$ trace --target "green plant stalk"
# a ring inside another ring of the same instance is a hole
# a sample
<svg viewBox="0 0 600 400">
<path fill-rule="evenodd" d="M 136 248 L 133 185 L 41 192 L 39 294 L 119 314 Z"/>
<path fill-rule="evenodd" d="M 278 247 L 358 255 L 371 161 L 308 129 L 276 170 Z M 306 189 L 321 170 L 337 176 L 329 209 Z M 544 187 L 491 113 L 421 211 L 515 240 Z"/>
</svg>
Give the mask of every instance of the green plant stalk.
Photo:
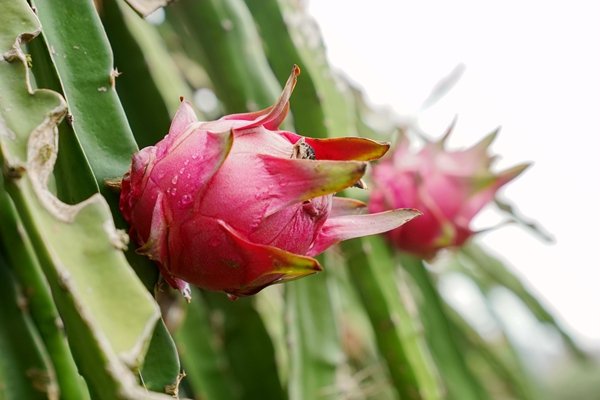
<svg viewBox="0 0 600 400">
<path fill-rule="evenodd" d="M 302 135 L 314 137 L 340 137 L 357 135 L 355 103 L 348 84 L 332 70 L 327 62 L 325 49 L 317 23 L 313 19 L 299 2 L 290 0 L 245 0 L 260 28 L 269 62 L 280 81 L 284 81 L 289 73 L 291 64 L 298 64 L 303 72 L 295 90 L 303 100 L 297 103 L 291 102 L 291 107 L 298 132 L 304 131 Z"/>
<path fill-rule="evenodd" d="M 326 274 L 321 273 L 311 277 L 287 283 L 285 297 L 286 301 L 287 329 L 289 339 L 290 357 L 288 392 L 290 400 L 314 399 L 318 400 L 339 398 L 336 384 L 335 373 L 343 358 L 336 321 L 329 292 Z M 322 263 L 323 257 L 319 256 L 318 260 Z"/>
<path fill-rule="evenodd" d="M 503 348 L 507 346 L 511 348 L 510 344 L 505 345 L 500 349 L 495 349 L 493 345 L 489 344 L 463 319 L 461 315 L 449 306 L 447 306 L 446 311 L 455 337 L 459 337 L 465 342 L 484 359 L 516 399 L 528 400 L 532 400 L 537 397 L 533 394 L 531 386 L 528 381 L 528 375 L 523 369 L 518 359 L 515 358 L 514 350 Z M 501 350 L 505 353 L 508 352 L 510 356 L 510 360 L 497 353 Z"/>
<path fill-rule="evenodd" d="M 77 284 L 78 277 L 74 277 L 63 265 L 71 262 L 58 256 L 62 249 L 53 249 L 49 244 L 48 231 L 40 230 L 41 225 L 47 223 L 49 218 L 35 201 L 35 193 L 28 179 L 24 177 L 18 182 L 5 182 L 5 187 L 15 203 L 49 283 L 58 309 L 69 332 L 68 339 L 80 371 L 95 394 L 101 399 L 167 399 L 172 398 L 143 390 L 137 384 L 134 376 L 121 360 L 125 357 L 129 364 L 139 359 L 136 353 L 125 354 L 120 352 L 118 356 L 114 349 L 129 343 L 128 338 L 124 337 L 121 346 L 115 346 L 115 336 L 107 338 L 96 318 L 97 310 L 91 310 L 81 299 L 81 292 Z M 106 205 L 92 203 L 79 212 L 73 224 L 90 227 L 89 220 L 98 218 L 99 213 L 105 217 L 109 214 Z M 130 292 L 130 301 L 140 312 L 145 313 L 143 304 L 136 299 L 136 293 Z M 95 236 L 102 235 L 101 228 L 89 233 Z M 137 337 L 135 347 L 142 345 L 143 337 Z M 90 249 L 79 252 L 90 254 Z M 121 319 L 116 315 L 114 323 Z M 97 255 L 107 253 L 101 250 Z M 153 326 L 148 320 L 147 326 Z M 143 346 L 136 349 L 141 352 Z M 153 318 L 158 318 L 158 312 Z"/>
<path fill-rule="evenodd" d="M 532 394 L 532 388 L 528 381 L 528 372 L 524 369 L 517 352 L 506 336 L 506 331 L 503 321 L 497 314 L 495 309 L 490 303 L 488 296 L 491 289 L 498 287 L 498 283 L 493 280 L 467 257 L 466 259 L 461 251 L 455 256 L 451 265 L 451 270 L 457 270 L 468 277 L 478 287 L 486 308 L 496 321 L 502 331 L 502 339 L 497 341 L 495 348 L 490 349 L 499 361 L 498 362 L 506 366 L 505 369 L 509 370 L 511 375 L 504 382 L 511 382 L 515 389 L 516 395 L 524 399 L 536 397 Z M 455 331 L 467 324 L 457 312 L 448 307 L 449 311 L 448 316 L 452 317 L 452 321 L 457 327 Z M 487 344 L 480 338 L 476 337 L 477 333 L 473 331 L 473 335 L 468 334 L 468 338 L 477 343 Z M 472 329 L 470 326 L 466 325 L 463 335 L 467 335 L 468 329 Z M 489 360 L 491 355 L 483 354 L 483 358 Z M 500 368 L 493 368 L 501 374 Z"/>
<path fill-rule="evenodd" d="M 195 47 L 194 51 L 187 52 L 196 56 L 198 62 L 206 69 L 215 88 L 217 96 L 224 104 L 226 113 L 238 113 L 248 111 L 254 111 L 271 106 L 278 98 L 281 88 L 270 68 L 262 47 L 261 40 L 251 15 L 243 0 L 201 0 L 175 3 L 167 9 L 167 16 L 172 26 L 181 36 L 185 48 Z M 288 71 L 293 66 L 289 64 Z"/>
<path fill-rule="evenodd" d="M 56 377 L 62 399 L 82 400 L 86 398 L 87 392 L 82 389 L 79 374 L 66 340 L 65 334 L 59 326 L 60 318 L 47 283 L 30 242 L 20 222 L 14 206 L 5 191 L 3 185 L 3 180 L 0 176 L 0 236 L 6 256 L 12 265 L 18 267 L 12 269 L 24 290 L 31 316 L 38 330 L 56 372 Z"/>
<path fill-rule="evenodd" d="M 181 367 L 174 341 L 167 329 L 163 320 L 159 319 L 155 327 L 142 368 L 139 372 L 145 388 L 157 392 L 166 392 L 170 394 L 172 387 L 177 387 Z"/>
<path fill-rule="evenodd" d="M 480 270 L 480 267 L 470 262 L 471 260 L 460 251 L 455 257 L 451 265 L 452 269 L 457 270 L 468 277 L 479 288 L 484 304 L 499 325 L 502 331 L 502 345 L 496 345 L 496 350 L 490 346 L 484 350 L 491 352 L 490 356 L 482 351 L 482 357 L 489 361 L 493 355 L 499 360 L 494 365 L 501 364 L 506 366 L 503 368 L 510 372 L 505 381 L 510 382 L 515 389 L 517 395 L 521 398 L 527 399 L 535 397 L 532 391 L 534 389 L 528 382 L 528 374 L 521 361 L 517 351 L 506 336 L 506 330 L 502 320 L 497 314 L 495 310 L 490 303 L 488 296 L 491 289 L 499 285 L 484 272 Z M 466 323 L 458 313 L 448 306 L 448 314 L 457 330 L 462 330 L 461 334 L 465 336 L 472 342 L 476 344 L 481 344 L 481 347 L 486 346 L 486 342 Z M 502 373 L 500 367 L 493 368 L 500 375 L 507 375 Z M 467 261 L 466 265 L 463 261 Z"/>
<path fill-rule="evenodd" d="M 191 100 L 193 95 L 190 87 L 183 77 L 182 73 L 168 51 L 167 46 L 156 27 L 152 25 L 137 15 L 121 0 L 116 0 L 122 13 L 124 21 L 129 31 L 138 44 L 143 54 L 151 76 L 159 91 L 171 117 L 175 116 L 180 104 L 180 95 L 185 98 Z M 208 120 L 197 110 L 195 110 L 200 120 Z"/>
<path fill-rule="evenodd" d="M 341 340 L 349 362 L 359 371 L 363 368 L 375 364 L 384 362 L 381 357 L 377 348 L 375 334 L 368 315 L 363 305 L 360 295 L 351 278 L 345 256 L 340 245 L 337 249 L 324 253 L 325 263 L 330 280 L 330 294 L 336 315 L 340 326 Z M 391 384 L 385 365 L 381 365 L 385 371 L 385 379 Z M 358 344 L 358 347 L 349 348 L 355 340 Z M 343 337 L 350 334 L 350 343 L 343 342 L 349 339 Z"/>
<path fill-rule="evenodd" d="M 120 374 L 126 374 L 126 370 L 117 359 L 104 338 L 99 337 L 97 327 L 88 321 L 76 311 L 78 307 L 74 299 L 75 295 L 65 287 L 60 287 L 65 285 L 66 273 L 61 277 L 60 272 L 55 270 L 54 256 L 47 250 L 45 241 L 37 228 L 37 214 L 32 208 L 36 207 L 27 199 L 35 196 L 29 185 L 21 180 L 18 185 L 12 182 L 5 182 L 5 186 L 15 203 L 23 221 L 51 287 L 55 301 L 67 328 L 69 332 L 69 343 L 72 348 L 81 372 L 100 398 L 107 399 L 119 392 L 121 384 L 118 377 L 105 372 L 105 365 L 113 364 L 118 367 Z M 107 357 L 107 353 L 113 353 Z"/>
<path fill-rule="evenodd" d="M 391 256 L 380 235 L 342 242 L 342 248 L 347 259 L 348 271 L 371 321 L 380 353 L 386 359 L 390 376 L 401 399 L 440 399 L 443 395 L 443 389 L 423 336 L 414 317 L 415 312 L 413 302 L 407 290 L 401 294 L 398 289 Z"/>
<path fill-rule="evenodd" d="M 285 302 L 284 300 L 285 286 L 271 286 L 267 290 L 263 290 L 253 296 L 253 303 L 255 308 L 259 314 L 272 341 L 274 349 L 277 368 L 279 377 L 283 387 L 287 388 L 289 377 L 289 351 L 285 333 L 286 329 L 285 324 Z"/>
<path fill-rule="evenodd" d="M 92 0 L 31 0 L 37 9 L 37 14 L 43 26 L 43 34 L 51 61 L 51 65 L 43 65 L 43 69 L 54 69 L 72 117 L 72 126 L 97 183 L 98 188 L 109 204 L 116 227 L 124 229 L 128 227 L 118 208 L 119 195 L 111 191 L 103 182 L 107 179 L 121 178 L 128 169 L 132 156 L 138 149 L 115 89 L 118 79 L 113 68 L 112 51 Z M 125 253 L 128 261 L 150 292 L 158 280 L 158 269 L 151 261 L 136 254 L 132 245 Z M 80 167 L 69 164 L 72 170 Z"/>
<path fill-rule="evenodd" d="M 104 180 L 121 177 L 127 171 L 132 156 L 138 149 L 114 87 L 117 79 L 114 75 L 112 53 L 103 28 L 92 1 L 54 0 L 33 1 L 44 28 L 42 32 L 47 49 L 38 49 L 35 54 L 38 58 L 33 60 L 37 78 L 44 74 L 43 86 L 63 94 L 69 106 L 74 134 L 69 129 L 61 129 L 60 143 L 63 150 L 58 159 L 57 166 L 59 174 L 72 176 L 68 183 L 59 182 L 59 186 L 67 185 L 64 198 L 80 200 L 90 195 L 90 190 L 81 189 L 93 182 L 85 176 L 91 171 L 96 181 L 95 187 L 107 200 L 117 227 L 126 229 L 126 224 L 118 208 L 118 195 L 110 191 L 104 184 Z M 150 260 L 136 254 L 132 245 L 125 253 L 127 259 L 147 288 L 152 291 L 158 277 L 158 270 Z M 79 18 L 73 19 L 71 14 L 77 14 Z"/>
<path fill-rule="evenodd" d="M 245 297 L 232 302 L 223 293 L 202 291 L 211 311 L 212 328 L 223 344 L 224 351 L 227 356 L 229 366 L 233 379 L 239 383 L 240 399 L 244 400 L 267 399 L 273 400 L 286 399 L 278 375 L 273 344 L 260 316 L 253 306 L 251 298 Z"/>
<path fill-rule="evenodd" d="M 65 119 L 59 126 L 59 146 L 56 164 L 53 172 L 57 188 L 57 197 L 68 204 L 75 204 L 85 200 L 100 191 L 88 161 L 79 141 L 71 125 Z M 31 71 L 35 78 L 35 82 L 38 88 L 46 88 L 62 94 L 62 87 L 48 50 L 48 46 L 45 41 L 43 35 L 40 35 L 27 44 L 27 51 L 31 54 L 32 64 Z"/>
<path fill-rule="evenodd" d="M 56 154 L 56 126 L 67 112 L 65 102 L 57 92 L 41 89 L 34 92 L 29 86 L 27 60 L 19 46 L 39 34 L 39 23 L 27 2 L 8 2 L 5 27 L 0 33 L 3 60 L 0 64 L 0 87 L 3 95 L 0 99 L 0 152 L 5 188 L 11 197 L 50 285 L 54 299 L 69 332 L 68 339 L 81 371 L 99 398 L 161 398 L 153 395 L 141 394 L 132 373 L 125 366 L 133 367 L 141 361 L 151 331 L 159 315 L 158 308 L 126 264 L 123 255 L 114 247 L 122 246 L 121 237 L 112 224 L 108 207 L 99 194 L 76 206 L 69 206 L 58 201 L 46 188 L 47 180 L 52 171 Z M 121 292 L 112 291 L 113 286 L 121 288 Z"/>
<path fill-rule="evenodd" d="M 234 400 L 238 399 L 235 389 L 239 389 L 239 383 L 235 382 L 228 367 L 225 355 L 215 342 L 214 333 L 211 328 L 207 305 L 199 289 L 192 287 L 192 293 L 193 301 L 188 305 L 185 319 L 182 325 L 174 335 L 182 362 L 187 375 L 186 379 L 197 397 L 209 399 L 227 399 Z"/>
<path fill-rule="evenodd" d="M 441 298 L 432 280 L 421 259 L 418 259 L 404 253 L 400 253 L 399 258 L 402 268 L 409 273 L 418 289 L 421 299 L 418 305 L 425 330 L 425 336 L 437 365 L 445 382 L 448 393 L 452 398 L 463 400 L 480 400 L 490 398 L 485 390 L 468 369 L 461 353 L 452 334 L 448 318 L 444 310 Z"/>
<path fill-rule="evenodd" d="M 82 201 L 95 193 L 100 192 L 92 170 L 71 125 L 64 122 L 59 126 L 59 151 L 55 172 L 57 176 L 58 196 L 72 204 Z M 178 357 L 170 337 L 160 333 L 164 331 L 164 324 L 160 321 L 156 326 L 149 349 L 150 353 L 159 353 L 164 357 L 161 361 L 162 366 L 168 366 L 172 368 L 160 368 L 160 374 L 154 374 L 150 367 L 145 367 L 144 372 L 150 375 L 149 383 L 152 389 L 160 389 L 161 392 L 165 390 L 165 385 L 173 383 L 179 373 L 179 364 Z M 48 51 L 49 46 L 45 43 L 44 37 L 40 36 L 27 46 L 32 52 L 34 63 L 33 71 L 38 85 L 61 92 L 62 88 L 57 72 Z M 152 262 L 133 253 L 133 249 L 131 247 L 126 253 L 132 265 L 148 289 L 152 291 L 158 275 L 157 270 Z M 159 382 L 158 386 L 152 386 L 152 382 Z M 85 116 L 93 118 L 96 116 Z"/>
<path fill-rule="evenodd" d="M 487 280 L 506 288 L 515 294 L 531 311 L 540 322 L 548 323 L 556 329 L 572 352 L 581 360 L 587 359 L 587 357 L 568 334 L 561 327 L 554 318 L 538 300 L 525 288 L 520 280 L 514 274 L 510 272 L 502 262 L 488 254 L 474 242 L 470 241 L 463 246 L 460 253 L 467 257 L 478 269 L 482 273 L 486 276 Z"/>
<path fill-rule="evenodd" d="M 108 37 L 120 75 L 117 81 L 116 89 L 125 111 L 136 141 L 140 148 L 154 145 L 164 137 L 168 132 L 171 120 L 168 109 L 161 95 L 150 71 L 143 52 L 140 46 L 126 24 L 119 5 L 116 0 L 102 1 L 103 9 L 102 21 Z M 178 95 L 174 100 L 179 100 Z"/>
<path fill-rule="evenodd" d="M 115 88 L 118 79 L 115 75 L 112 52 L 93 2 L 89 0 L 34 0 L 34 4 L 43 27 L 42 33 L 49 47 L 50 56 L 56 67 L 66 101 L 73 118 L 73 127 L 82 146 L 100 188 L 104 194 L 104 179 L 121 177 L 128 169 L 131 155 L 138 150 Z"/>
<path fill-rule="evenodd" d="M 55 374 L 51 364 L 47 358 L 44 347 L 35 328 L 28 315 L 27 306 L 22 293 L 19 293 L 16 282 L 11 275 L 6 261 L 0 252 L 0 322 L 0 373 L 0 399 L 26 399 L 33 400 L 53 398 L 58 398 L 59 392 L 55 379 Z"/>
<path fill-rule="evenodd" d="M 291 111 L 296 118 L 294 124 L 298 133 L 304 136 L 319 138 L 328 137 L 329 130 L 326 123 L 326 118 L 323 107 L 324 103 L 334 99 L 329 96 L 319 96 L 313 77 L 314 71 L 310 60 L 304 61 L 302 53 L 293 41 L 283 16 L 281 7 L 278 0 L 244 0 L 259 28 L 263 39 L 265 52 L 272 69 L 280 82 L 285 81 L 289 75 L 289 70 L 293 64 L 297 64 L 302 72 L 294 90 L 294 97 L 302 101 L 290 101 Z"/>
</svg>

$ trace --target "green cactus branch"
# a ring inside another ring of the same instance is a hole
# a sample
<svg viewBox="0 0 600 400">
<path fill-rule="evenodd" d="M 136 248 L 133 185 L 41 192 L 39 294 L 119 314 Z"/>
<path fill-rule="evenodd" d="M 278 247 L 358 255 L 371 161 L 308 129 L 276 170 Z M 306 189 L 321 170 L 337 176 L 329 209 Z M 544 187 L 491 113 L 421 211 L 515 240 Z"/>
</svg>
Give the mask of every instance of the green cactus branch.
<svg viewBox="0 0 600 400">
<path fill-rule="evenodd" d="M 199 289 L 192 288 L 192 296 L 194 300 L 188 306 L 184 322 L 175 334 L 175 338 L 183 365 L 187 375 L 187 379 L 196 394 L 208 399 L 229 399 L 234 400 L 239 398 L 238 394 L 239 384 L 235 380 L 230 371 L 226 355 L 223 350 L 218 344 L 211 325 L 208 306 L 203 298 Z"/>
<path fill-rule="evenodd" d="M 122 235 L 115 229 L 107 206 L 103 198 L 97 195 L 75 206 L 63 204 L 47 190 L 46 185 L 56 158 L 56 126 L 66 114 L 65 102 L 58 93 L 48 90 L 31 91 L 28 80 L 27 59 L 19 46 L 36 36 L 40 31 L 38 21 L 25 1 L 7 9 L 13 13 L 9 30 L 3 32 L 1 43 L 6 46 L 11 40 L 15 44 L 3 49 L 0 65 L 0 86 L 3 95 L 0 99 L 0 139 L 4 181 L 4 185 L 14 203 L 52 290 L 53 296 L 69 334 L 69 341 L 82 375 L 100 398 L 148 398 L 157 396 L 143 394 L 128 368 L 141 364 L 153 328 L 159 316 L 158 308 L 128 265 L 118 247 L 123 247 Z M 123 294 L 114 294 L 113 287 L 120 287 Z"/>
<path fill-rule="evenodd" d="M 107 200 L 117 227 L 125 228 L 126 224 L 118 208 L 118 196 L 103 184 L 106 179 L 120 178 L 127 170 L 133 153 L 138 149 L 115 89 L 117 76 L 113 66 L 112 53 L 99 17 L 91 1 L 80 2 L 68 0 L 50 1 L 42 0 L 34 4 L 43 26 L 42 32 L 46 46 L 47 55 L 33 63 L 42 62 L 40 69 L 46 70 L 45 74 L 52 77 L 41 81 L 46 87 L 55 89 L 58 83 L 69 107 L 69 117 L 75 138 L 69 142 L 69 150 L 75 151 L 67 157 L 65 168 L 59 163 L 60 171 L 74 171 L 75 183 L 69 190 L 78 190 L 78 181 L 90 182 L 81 176 L 88 165 L 75 166 L 69 162 L 75 162 L 83 157 L 89 165 L 100 191 Z M 146 259 L 138 256 L 131 249 L 125 253 L 128 260 L 148 288 L 152 289 L 157 280 L 158 274 L 156 267 Z M 71 10 L 77 10 L 78 19 L 70 18 Z M 78 145 L 84 152 L 83 156 L 78 155 Z M 68 140 L 69 136 L 63 136 L 61 140 Z M 37 54 L 44 52 L 39 48 Z"/>
<path fill-rule="evenodd" d="M 558 323 L 546 308 L 526 289 L 521 281 L 512 273 L 507 268 L 502 262 L 486 253 L 480 246 L 473 242 L 468 242 L 461 250 L 461 256 L 466 259 L 467 263 L 474 268 L 476 268 L 479 274 L 483 276 L 483 281 L 479 279 L 474 281 L 483 289 L 481 290 L 485 293 L 495 285 L 503 286 L 516 295 L 531 311 L 540 322 L 547 323 L 554 327 L 559 333 L 574 355 L 583 360 L 587 359 L 586 354 L 577 346 L 573 340 Z M 485 286 L 482 282 L 486 282 Z"/>
<path fill-rule="evenodd" d="M 182 96 L 186 99 L 192 99 L 192 92 L 190 87 L 185 80 L 182 71 L 180 71 L 175 61 L 168 50 L 167 45 L 159 33 L 157 28 L 137 15 L 121 0 L 114 0 L 121 11 L 123 19 L 128 30 L 137 43 L 142 52 L 150 74 L 171 117 L 174 116 L 180 104 L 180 97 Z M 196 109 L 196 113 L 200 120 L 208 120 Z M 118 84 L 117 89 L 119 92 L 121 86 Z M 117 43 L 121 39 L 117 37 L 116 39 Z M 131 76 L 134 73 L 128 72 Z M 124 74 L 121 78 L 125 78 Z"/>
<path fill-rule="evenodd" d="M 336 383 L 336 370 L 343 360 L 343 355 L 339 341 L 339 333 L 331 300 L 326 275 L 321 273 L 308 280 L 304 279 L 289 283 L 286 289 L 286 300 L 287 328 L 290 344 L 290 361 L 288 390 L 290 400 L 300 400 L 308 398 L 321 399 L 336 399 L 339 395 L 339 390 Z"/>
<path fill-rule="evenodd" d="M 85 398 L 86 393 L 80 385 L 80 378 L 70 350 L 67 344 L 65 334 L 60 325 L 60 318 L 47 283 L 28 237 L 20 221 L 13 204 L 3 186 L 3 179 L 0 177 L 0 236 L 4 249 L 11 249 L 5 252 L 6 256 L 14 267 L 13 271 L 24 291 L 30 313 L 50 358 L 55 371 L 61 398 L 76 400 Z"/>
<path fill-rule="evenodd" d="M 43 76 L 39 83 L 44 87 L 60 91 L 68 102 L 73 101 L 74 105 L 68 104 L 72 129 L 68 127 L 61 128 L 60 144 L 66 144 L 59 155 L 57 166 L 60 177 L 70 176 L 68 180 L 59 180 L 66 193 L 65 197 L 81 200 L 83 194 L 93 189 L 83 189 L 92 182 L 87 175 L 90 170 L 96 181 L 96 187 L 108 201 L 117 228 L 125 228 L 126 224 L 118 208 L 118 196 L 103 184 L 106 179 L 120 178 L 127 170 L 133 153 L 138 149 L 114 87 L 116 76 L 114 75 L 112 53 L 95 8 L 91 2 L 71 2 L 67 0 L 51 1 L 41 1 L 37 5 L 37 14 L 43 23 L 44 49 L 40 43 L 36 43 L 34 69 L 37 77 Z M 136 254 L 131 246 L 125 253 L 128 261 L 150 291 L 158 280 L 158 269 L 151 261 Z M 70 20 L 68 10 L 76 9 L 80 16 L 74 24 L 62 22 Z"/>
<path fill-rule="evenodd" d="M 443 388 L 415 316 L 414 304 L 407 287 L 400 293 L 396 281 L 391 255 L 380 237 L 368 237 L 344 242 L 342 247 L 347 258 L 348 270 L 354 284 L 359 293 L 373 326 L 379 349 L 382 355 L 386 360 L 391 378 L 401 399 L 443 399 Z"/>
<path fill-rule="evenodd" d="M 58 198 L 69 204 L 75 204 L 81 202 L 100 191 L 99 187 L 87 158 L 75 133 L 72 125 L 67 121 L 71 118 L 67 116 L 59 126 L 59 132 L 58 153 L 55 167 L 53 172 L 55 179 Z M 53 90 L 58 93 L 63 93 L 61 83 L 43 35 L 40 35 L 27 44 L 27 51 L 31 54 L 32 64 L 31 71 L 35 79 L 36 87 Z"/>
<path fill-rule="evenodd" d="M 465 399 L 488 399 L 489 395 L 468 368 L 452 334 L 449 321 L 444 309 L 440 295 L 437 291 L 428 272 L 421 260 L 401 252 L 399 257 L 401 266 L 412 278 L 419 294 L 418 306 L 425 330 L 427 340 L 436 363 L 445 382 L 448 394 L 454 398 Z"/>
<path fill-rule="evenodd" d="M 301 135 L 320 138 L 328 137 L 329 130 L 326 121 L 324 103 L 333 99 L 331 95 L 325 96 L 317 91 L 314 80 L 311 59 L 305 60 L 302 56 L 307 54 L 296 46 L 292 38 L 290 30 L 296 27 L 287 25 L 278 0 L 259 1 L 251 0 L 244 0 L 259 27 L 264 46 L 264 50 L 271 66 L 279 81 L 284 82 L 289 74 L 290 66 L 296 64 L 300 67 L 302 74 L 294 90 L 294 97 L 303 99 L 300 101 L 293 101 L 289 104 L 295 118 L 295 131 Z"/>
<path fill-rule="evenodd" d="M 506 387 L 508 393 L 518 399 L 531 400 L 539 397 L 535 395 L 530 380 L 529 374 L 523 367 L 514 350 L 505 336 L 502 341 L 503 345 L 500 346 L 488 343 L 480 336 L 478 332 L 474 329 L 464 320 L 460 314 L 450 307 L 446 307 L 446 312 L 450 321 L 453 334 L 464 342 L 488 364 L 493 372 Z M 472 371 L 476 374 L 478 371 Z"/>
<path fill-rule="evenodd" d="M 273 345 L 262 320 L 252 303 L 252 299 L 247 297 L 232 302 L 222 293 L 201 291 L 213 315 L 218 315 L 219 319 L 214 322 L 213 329 L 222 343 L 224 352 L 226 354 L 232 378 L 239 384 L 238 388 L 241 400 L 252 400 L 258 398 L 266 398 L 276 400 L 286 398 L 277 371 Z"/>
<path fill-rule="evenodd" d="M 143 148 L 155 144 L 165 136 L 168 131 L 171 120 L 166 104 L 161 95 L 151 73 L 141 48 L 126 23 L 120 7 L 116 0 L 103 1 L 102 14 L 102 21 L 113 51 L 116 65 L 120 74 L 115 84 L 117 92 L 127 114 L 127 118 L 139 147 Z M 180 97 L 176 95 L 173 100 L 178 101 Z"/>
<path fill-rule="evenodd" d="M 200 1 L 177 2 L 167 9 L 167 18 L 173 21 L 172 26 L 182 37 L 184 48 L 194 48 L 190 53 L 198 56 L 198 61 L 207 71 L 215 87 L 217 96 L 223 102 L 228 113 L 237 113 L 262 109 L 274 104 L 281 90 L 264 54 L 260 38 L 251 15 L 243 0 L 208 0 Z"/>
<path fill-rule="evenodd" d="M 291 101 L 291 108 L 294 115 L 297 132 L 302 135 L 312 137 L 340 137 L 357 135 L 355 108 L 351 91 L 347 85 L 328 64 L 319 28 L 314 20 L 299 3 L 286 0 L 245 0 L 259 28 L 264 42 L 266 54 L 273 70 L 280 81 L 285 80 L 291 64 L 298 64 L 303 71 L 294 94 L 303 101 Z"/>
<path fill-rule="evenodd" d="M 8 264 L 0 252 L 0 321 L 3 321 L 0 325 L 0 399 L 27 399 L 32 400 L 55 399 L 61 393 L 57 384 L 55 371 L 47 355 L 39 334 L 31 320 L 25 295 L 19 289 L 16 281 L 11 275 Z"/>
<path fill-rule="evenodd" d="M 92 1 L 61 0 L 55 1 L 39 0 L 33 2 L 43 27 L 42 32 L 47 43 L 52 60 L 56 67 L 66 101 L 73 118 L 73 127 L 82 146 L 102 192 L 105 179 L 120 177 L 127 171 L 131 155 L 138 150 L 115 89 L 117 73 L 114 69 L 112 51 L 106 37 L 99 17 Z M 79 18 L 71 17 L 75 11 Z"/>
</svg>

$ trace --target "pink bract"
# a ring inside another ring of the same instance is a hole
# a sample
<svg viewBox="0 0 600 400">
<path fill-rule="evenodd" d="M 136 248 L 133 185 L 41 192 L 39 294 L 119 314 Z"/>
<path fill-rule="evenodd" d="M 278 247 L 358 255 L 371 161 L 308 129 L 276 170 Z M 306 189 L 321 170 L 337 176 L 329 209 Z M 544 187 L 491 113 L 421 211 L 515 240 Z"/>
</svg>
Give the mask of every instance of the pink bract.
<svg viewBox="0 0 600 400">
<path fill-rule="evenodd" d="M 386 231 L 397 227 L 419 215 L 418 210 L 402 209 L 367 215 L 357 215 L 366 206 L 358 200 L 334 197 L 334 193 L 353 185 L 362 178 L 368 161 L 380 158 L 389 149 L 389 144 L 356 137 L 328 139 L 315 139 L 276 129 L 288 113 L 288 102 L 300 71 L 295 65 L 280 98 L 274 106 L 258 112 L 225 116 L 217 121 L 199 122 L 190 104 L 183 100 L 166 137 L 154 146 L 144 148 L 133 156 L 130 169 L 123 178 L 120 208 L 130 227 L 130 236 L 141 246 L 137 251 L 155 261 L 166 281 L 189 299 L 189 283 L 205 289 L 225 292 L 232 298 L 251 295 L 272 284 L 300 278 L 323 270 L 313 257 L 342 240 Z"/>
<path fill-rule="evenodd" d="M 475 233 L 469 226 L 472 219 L 488 202 L 492 201 L 498 189 L 521 174 L 530 164 L 522 164 L 496 174 L 492 173 L 490 167 L 495 157 L 489 156 L 486 151 L 498 132 L 491 134 L 469 149 L 458 151 L 446 151 L 443 146 L 452 128 L 439 142 L 426 144 L 418 153 L 410 150 L 410 141 L 406 135 L 402 135 L 392 155 L 378 163 L 373 169 L 373 188 L 368 207 L 370 212 L 378 212 L 388 208 L 414 207 L 423 212 L 423 216 L 409 224 L 390 231 L 386 235 L 392 243 L 400 249 L 426 259 L 433 258 L 441 248 L 460 246 Z"/>
</svg>

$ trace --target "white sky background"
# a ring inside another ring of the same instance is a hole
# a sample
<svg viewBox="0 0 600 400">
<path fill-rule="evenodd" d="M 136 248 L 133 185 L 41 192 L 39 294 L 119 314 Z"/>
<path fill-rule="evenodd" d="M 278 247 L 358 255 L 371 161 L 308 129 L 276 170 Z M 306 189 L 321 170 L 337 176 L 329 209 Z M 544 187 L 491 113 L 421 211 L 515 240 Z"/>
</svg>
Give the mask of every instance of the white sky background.
<svg viewBox="0 0 600 400">
<path fill-rule="evenodd" d="M 420 116 L 420 125 L 431 135 L 440 136 L 457 113 L 458 123 L 449 143 L 451 147 L 470 146 L 499 125 L 503 128 L 491 149 L 503 157 L 497 165 L 500 170 L 525 161 L 536 163 L 522 177 L 510 184 L 501 192 L 526 215 L 537 220 L 556 237 L 557 243 L 549 246 L 517 226 L 506 227 L 481 236 L 481 242 L 508 261 L 585 348 L 600 348 L 600 3 L 592 1 L 551 2 L 531 1 L 478 2 L 473 1 L 311 0 L 308 8 L 321 27 L 331 63 L 364 88 L 370 99 L 377 104 L 387 104 L 402 115 L 417 110 L 435 84 L 459 63 L 466 64 L 466 71 L 456 87 L 441 101 Z M 477 227 L 492 226 L 498 219 L 488 212 L 475 221 Z"/>
</svg>

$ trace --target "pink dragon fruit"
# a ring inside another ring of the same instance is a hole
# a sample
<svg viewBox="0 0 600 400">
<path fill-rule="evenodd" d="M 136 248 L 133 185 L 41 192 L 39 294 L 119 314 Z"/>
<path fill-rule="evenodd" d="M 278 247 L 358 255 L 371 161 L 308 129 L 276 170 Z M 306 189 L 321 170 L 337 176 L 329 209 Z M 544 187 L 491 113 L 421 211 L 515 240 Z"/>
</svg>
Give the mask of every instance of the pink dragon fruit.
<svg viewBox="0 0 600 400">
<path fill-rule="evenodd" d="M 141 246 L 137 251 L 155 261 L 166 281 L 189 299 L 189 283 L 205 289 L 226 292 L 232 299 L 253 294 L 272 284 L 296 279 L 323 270 L 313 257 L 342 240 L 386 231 L 397 227 L 419 215 L 418 211 L 410 209 L 393 210 L 371 215 L 357 215 L 366 205 L 358 200 L 334 197 L 334 193 L 361 182 L 368 161 L 380 158 L 389 149 L 389 144 L 356 137 L 328 139 L 314 139 L 276 129 L 288 113 L 288 102 L 300 71 L 295 65 L 281 96 L 274 106 L 258 112 L 225 116 L 217 121 L 199 122 L 190 104 L 183 100 L 166 137 L 154 146 L 144 148 L 133 156 L 130 170 L 123 176 L 120 208 L 130 227 L 130 237 Z"/>
<path fill-rule="evenodd" d="M 496 175 L 489 169 L 495 157 L 488 156 L 486 151 L 498 132 L 492 133 L 470 149 L 450 152 L 444 150 L 444 144 L 452 129 L 449 129 L 447 133 L 439 142 L 426 144 L 418 153 L 410 151 L 410 140 L 404 134 L 400 139 L 391 157 L 384 159 L 373 168 L 373 188 L 368 207 L 370 212 L 378 212 L 388 208 L 415 207 L 423 212 L 423 216 L 412 223 L 387 232 L 387 236 L 392 243 L 400 249 L 426 259 L 433 258 L 441 248 L 460 246 L 475 233 L 469 226 L 472 219 L 485 205 L 493 199 L 497 190 L 523 172 L 530 164 L 521 164 Z"/>
</svg>

